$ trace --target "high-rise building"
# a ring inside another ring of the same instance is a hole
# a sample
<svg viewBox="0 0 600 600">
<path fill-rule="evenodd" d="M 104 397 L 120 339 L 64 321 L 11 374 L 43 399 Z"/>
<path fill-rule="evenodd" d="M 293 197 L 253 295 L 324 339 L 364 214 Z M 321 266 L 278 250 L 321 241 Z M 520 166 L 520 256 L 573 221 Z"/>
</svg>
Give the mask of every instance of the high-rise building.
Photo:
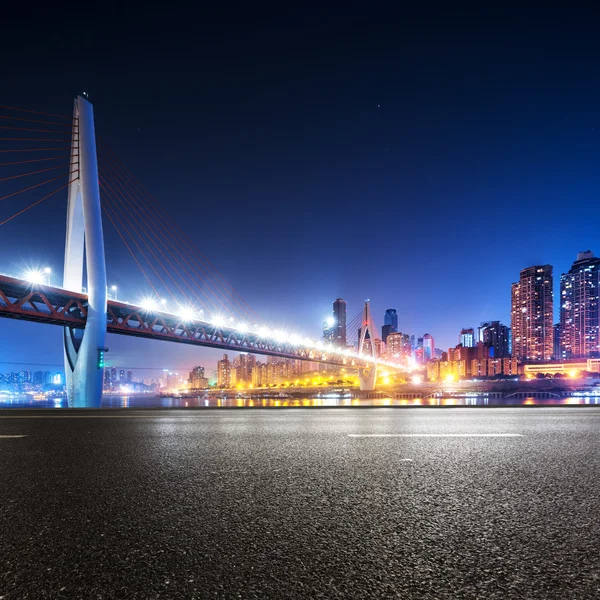
<svg viewBox="0 0 600 600">
<path fill-rule="evenodd" d="M 398 320 L 397 313 L 396 309 L 386 309 L 384 316 L 384 324 L 382 327 L 382 341 L 385 343 L 389 334 L 392 333 L 398 332 Z"/>
<path fill-rule="evenodd" d="M 423 358 L 424 362 L 431 360 L 435 357 L 435 351 L 434 340 L 432 336 L 428 333 L 423 336 L 423 340 L 422 344 L 423 348 Z"/>
<path fill-rule="evenodd" d="M 205 372 L 204 367 L 200 366 L 196 366 L 190 371 L 189 376 L 189 383 L 191 389 L 204 389 L 208 388 L 208 380 L 205 376 Z"/>
<path fill-rule="evenodd" d="M 579 253 L 569 272 L 560 276 L 560 334 L 561 358 L 595 358 L 600 356 L 600 304 L 599 299 L 600 287 L 600 258 L 594 257 L 593 252 L 589 251 Z"/>
<path fill-rule="evenodd" d="M 231 363 L 228 358 L 227 354 L 224 354 L 222 359 L 217 362 L 217 387 L 229 387 L 231 384 Z"/>
<path fill-rule="evenodd" d="M 460 333 L 459 338 L 459 343 L 463 345 L 463 347 L 475 347 L 475 336 L 473 328 L 463 328 Z"/>
<path fill-rule="evenodd" d="M 333 304 L 334 333 L 333 338 L 333 342 L 338 346 L 345 348 L 347 339 L 346 328 L 346 304 L 345 300 L 338 298 Z"/>
<path fill-rule="evenodd" d="M 486 347 L 490 348 L 490 355 L 494 358 L 508 358 L 510 355 L 510 329 L 499 321 L 492 321 L 482 323 L 478 330 L 478 341 L 483 343 Z"/>
<path fill-rule="evenodd" d="M 327 343 L 328 342 L 333 342 L 334 338 L 335 332 L 334 333 L 335 323 L 333 317 L 328 317 L 323 323 L 323 341 Z"/>
<path fill-rule="evenodd" d="M 550 360 L 553 354 L 553 278 L 551 265 L 535 265 L 520 271 L 520 281 L 512 284 L 511 321 L 513 340 L 513 357 L 520 361 L 545 360 Z"/>
<path fill-rule="evenodd" d="M 553 360 L 561 360 L 562 356 L 561 347 L 561 328 L 560 323 L 556 323 L 553 327 Z"/>
</svg>

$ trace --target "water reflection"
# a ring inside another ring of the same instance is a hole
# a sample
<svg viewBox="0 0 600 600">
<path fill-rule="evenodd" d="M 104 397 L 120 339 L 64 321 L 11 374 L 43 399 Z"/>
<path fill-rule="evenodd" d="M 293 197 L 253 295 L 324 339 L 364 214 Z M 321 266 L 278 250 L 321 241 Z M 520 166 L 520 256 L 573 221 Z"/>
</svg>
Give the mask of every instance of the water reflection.
<svg viewBox="0 0 600 600">
<path fill-rule="evenodd" d="M 138 396 L 104 396 L 102 406 L 106 408 L 200 408 L 244 408 L 263 407 L 267 408 L 304 407 L 337 407 L 386 406 L 390 407 L 431 406 L 504 406 L 537 405 L 555 406 L 566 405 L 600 405 L 600 396 L 585 395 L 562 398 L 491 398 L 487 396 L 465 396 L 406 399 L 390 398 L 373 398 L 367 399 L 351 398 L 348 394 L 340 396 L 329 394 L 319 398 L 282 398 L 272 397 L 264 398 L 205 396 L 191 397 L 159 397 L 142 395 Z M 67 408 L 66 399 L 38 399 L 28 396 L 0 397 L 0 408 Z"/>
</svg>

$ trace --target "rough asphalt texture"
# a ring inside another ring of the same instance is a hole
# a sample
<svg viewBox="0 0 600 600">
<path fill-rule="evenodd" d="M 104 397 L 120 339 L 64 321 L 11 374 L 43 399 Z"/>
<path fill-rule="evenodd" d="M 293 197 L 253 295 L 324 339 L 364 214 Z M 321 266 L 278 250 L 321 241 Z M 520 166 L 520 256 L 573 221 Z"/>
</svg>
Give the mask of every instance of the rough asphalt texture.
<svg viewBox="0 0 600 600">
<path fill-rule="evenodd" d="M 600 408 L 460 408 L 456 409 L 361 409 L 196 411 L 0 412 L 0 435 L 27 435 L 23 438 L 0 438 L 0 599 L 79 598 L 254 598 L 583 599 L 600 598 Z M 523 433 L 516 438 L 351 438 L 350 433 L 490 433 Z"/>
</svg>

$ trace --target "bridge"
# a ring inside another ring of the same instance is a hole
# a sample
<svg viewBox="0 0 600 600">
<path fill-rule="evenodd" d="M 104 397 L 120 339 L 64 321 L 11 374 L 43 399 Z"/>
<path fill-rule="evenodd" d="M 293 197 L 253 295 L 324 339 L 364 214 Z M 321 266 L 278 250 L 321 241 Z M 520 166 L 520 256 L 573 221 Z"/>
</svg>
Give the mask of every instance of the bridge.
<svg viewBox="0 0 600 600">
<path fill-rule="evenodd" d="M 63 286 L 51 286 L 40 271 L 33 270 L 24 275 L 0 274 L 0 317 L 25 320 L 62 327 L 67 388 L 70 407 L 97 407 L 101 404 L 106 333 L 130 336 L 349 367 L 358 369 L 361 389 L 374 390 L 378 364 L 397 370 L 398 365 L 378 360 L 374 342 L 376 332 L 368 301 L 347 328 L 356 335 L 356 349 L 345 344 L 328 343 L 270 327 L 262 321 L 197 249 L 159 204 L 119 160 L 114 152 L 96 140 L 93 107 L 86 97 L 78 96 L 74 102 L 72 117 L 0 105 L 0 128 L 9 132 L 6 137 L 0 137 L 0 156 L 10 159 L 1 161 L 0 201 L 39 193 L 30 204 L 0 221 L 0 227 L 62 191 L 68 196 Z M 110 296 L 107 282 L 102 213 L 112 225 L 148 283 L 148 292 L 143 300 L 133 303 L 117 300 L 114 285 Z M 51 183 L 60 186 L 48 192 Z"/>
</svg>

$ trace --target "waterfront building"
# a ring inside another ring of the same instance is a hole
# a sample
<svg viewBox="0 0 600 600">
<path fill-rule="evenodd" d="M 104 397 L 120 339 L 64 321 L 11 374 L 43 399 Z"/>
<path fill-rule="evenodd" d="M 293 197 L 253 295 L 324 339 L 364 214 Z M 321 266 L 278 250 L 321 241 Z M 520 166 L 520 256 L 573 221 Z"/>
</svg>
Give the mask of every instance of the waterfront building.
<svg viewBox="0 0 600 600">
<path fill-rule="evenodd" d="M 228 358 L 228 354 L 224 354 L 222 359 L 217 362 L 217 387 L 229 387 L 231 384 L 231 363 Z"/>
<path fill-rule="evenodd" d="M 579 253 L 569 272 L 560 276 L 560 358 L 568 359 L 573 358 L 590 358 L 600 356 L 600 304 L 599 300 L 600 286 L 600 258 L 594 257 L 593 252 L 589 251 Z"/>
<path fill-rule="evenodd" d="M 512 283 L 511 321 L 513 340 L 513 357 L 521 361 L 549 360 L 553 354 L 553 278 L 551 265 L 536 265 L 521 270 L 519 282 Z"/>
<path fill-rule="evenodd" d="M 497 358 L 505 358 L 510 357 L 510 328 L 504 325 L 499 321 L 491 321 L 482 323 L 478 330 L 478 341 L 482 343 L 490 349 L 490 356 Z"/>
<path fill-rule="evenodd" d="M 189 376 L 189 387 L 192 389 L 204 389 L 208 388 L 208 378 L 205 377 L 205 371 L 204 367 L 200 366 L 196 366 L 190 371 Z"/>
</svg>

